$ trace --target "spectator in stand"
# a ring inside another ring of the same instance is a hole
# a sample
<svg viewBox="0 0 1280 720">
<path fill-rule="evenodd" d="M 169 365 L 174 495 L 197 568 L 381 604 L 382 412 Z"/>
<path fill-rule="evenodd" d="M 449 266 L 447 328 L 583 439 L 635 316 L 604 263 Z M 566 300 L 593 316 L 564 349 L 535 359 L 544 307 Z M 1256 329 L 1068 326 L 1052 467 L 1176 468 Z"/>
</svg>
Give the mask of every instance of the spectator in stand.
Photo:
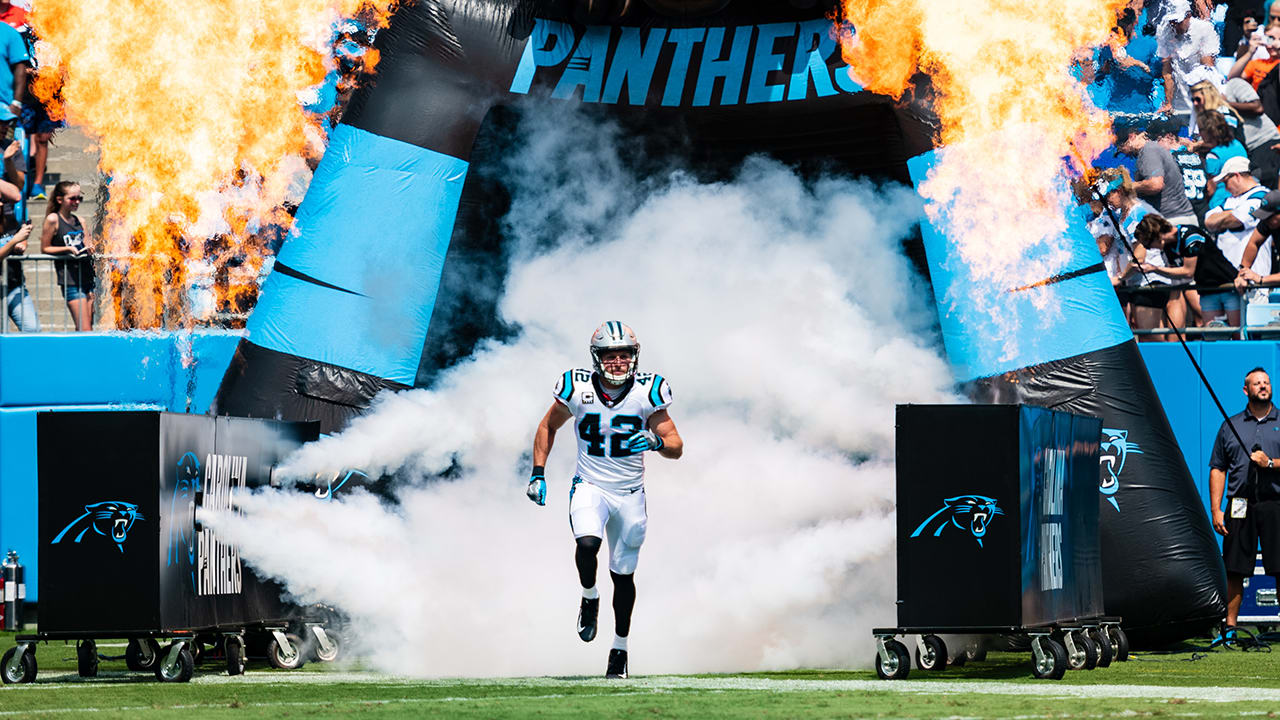
<svg viewBox="0 0 1280 720">
<path fill-rule="evenodd" d="M 1229 286 L 1224 290 L 1202 290 L 1198 293 L 1215 312 L 1201 316 L 1201 325 L 1216 323 L 1239 325 L 1239 306 L 1236 294 L 1230 287 L 1236 270 L 1222 254 L 1216 243 L 1209 239 L 1200 227 L 1180 226 L 1176 227 L 1159 217 L 1149 216 L 1134 230 L 1143 245 L 1160 247 L 1167 261 L 1164 266 L 1142 263 L 1138 269 L 1148 273 L 1159 273 L 1177 281 L 1193 280 L 1196 284 L 1204 286 Z M 1233 304 L 1235 309 L 1229 312 L 1222 307 Z M 1230 303 L 1225 296 L 1230 296 Z"/>
<path fill-rule="evenodd" d="M 1090 218 L 1086 227 L 1097 244 L 1106 271 L 1126 317 L 1129 315 L 1128 296 L 1120 271 L 1127 265 L 1127 253 L 1119 239 L 1120 233 L 1110 216 L 1102 200 L 1094 194 L 1095 187 L 1084 180 L 1074 183 L 1073 190 L 1078 203 L 1087 206 L 1090 212 Z M 1105 187 L 1100 180 L 1099 193 Z"/>
<path fill-rule="evenodd" d="M 1223 255 L 1231 264 L 1239 269 L 1248 268 L 1258 276 L 1267 276 L 1271 270 L 1271 244 L 1269 239 L 1262 243 L 1254 258 L 1246 265 L 1244 257 L 1259 221 L 1254 212 L 1263 206 L 1268 191 L 1249 172 L 1248 158 L 1234 157 L 1226 161 L 1215 179 L 1220 184 L 1228 189 L 1230 196 L 1225 203 L 1210 210 L 1206 218 L 1206 230 L 1217 234 L 1216 242 Z M 1209 313 L 1212 309 L 1206 299 L 1201 300 L 1202 311 Z M 1232 303 L 1239 310 L 1238 300 L 1232 295 L 1232 302 L 1223 308 L 1230 311 Z"/>
<path fill-rule="evenodd" d="M 46 254 L 63 256 L 70 259 L 55 261 L 55 271 L 77 331 L 92 331 L 96 282 L 91 256 L 92 245 L 85 232 L 81 221 L 74 213 L 83 199 L 80 186 L 74 182 L 62 181 L 55 186 L 42 227 L 41 250 Z"/>
<path fill-rule="evenodd" d="M 66 125 L 63 120 L 52 120 L 45 105 L 29 91 L 24 97 L 20 113 L 20 122 L 30 141 L 30 154 L 31 182 L 28 200 L 45 200 L 44 182 L 49 145 L 54 131 Z M 17 30 L 23 36 L 29 57 L 34 61 L 33 45 L 34 39 L 31 28 L 27 23 L 27 11 L 8 0 L 0 0 L 0 20 Z"/>
<path fill-rule="evenodd" d="M 1273 7 L 1275 0 L 1265 0 L 1263 8 L 1264 16 L 1263 26 L 1269 26 L 1280 21 L 1280 6 Z"/>
<path fill-rule="evenodd" d="M 1228 72 L 1228 78 L 1242 78 L 1251 84 L 1256 90 L 1267 75 L 1280 61 L 1280 24 L 1269 26 L 1260 38 L 1256 33 L 1249 38 L 1249 50 L 1245 55 L 1237 59 Z"/>
<path fill-rule="evenodd" d="M 1256 282 L 1267 274 L 1254 270 L 1259 254 L 1270 254 L 1264 249 L 1269 246 L 1274 253 L 1275 248 L 1275 236 L 1280 234 L 1280 191 L 1271 191 L 1266 194 L 1261 205 L 1252 212 L 1253 217 L 1257 220 L 1240 260 L 1237 264 L 1240 278 L 1245 282 Z M 1273 261 L 1272 268 L 1276 267 Z"/>
<path fill-rule="evenodd" d="M 1191 92 L 1191 98 L 1194 110 L 1198 113 L 1202 110 L 1215 110 L 1221 114 L 1237 140 L 1243 144 L 1245 140 L 1245 134 L 1243 128 L 1243 119 L 1234 109 L 1220 90 L 1221 78 L 1209 73 L 1202 73 L 1198 70 L 1194 74 L 1211 76 L 1211 79 L 1200 81 L 1192 85 Z"/>
<path fill-rule="evenodd" d="M 1237 60 L 1252 54 L 1257 50 L 1249 41 L 1255 32 L 1263 29 L 1261 22 L 1263 15 L 1260 8 L 1243 10 L 1243 14 L 1239 16 L 1239 24 L 1234 27 L 1238 27 L 1239 36 L 1236 40 L 1232 53 Z M 1231 45 L 1229 33 L 1223 32 L 1223 46 L 1224 52 Z M 1231 22 L 1231 12 L 1229 9 L 1227 28 L 1233 27 Z"/>
<path fill-rule="evenodd" d="M 1157 30 L 1157 52 L 1162 61 L 1162 72 L 1165 88 L 1165 102 L 1160 114 L 1174 113 L 1185 126 L 1191 119 L 1192 109 L 1187 75 L 1198 66 L 1214 67 L 1219 45 L 1218 36 L 1209 22 L 1192 16 L 1190 4 L 1185 0 L 1171 0 L 1168 9 Z"/>
<path fill-rule="evenodd" d="M 7 0 L 0 0 L 0 21 L 12 27 L 22 33 L 28 28 L 27 9 L 20 6 Z"/>
<path fill-rule="evenodd" d="M 1119 274 L 1123 289 L 1122 297 L 1127 295 L 1129 302 L 1129 319 L 1131 326 L 1140 329 L 1149 329 L 1159 327 L 1161 323 L 1161 311 L 1169 302 L 1170 296 L 1165 283 L 1146 284 L 1135 263 L 1146 261 L 1146 250 L 1137 241 L 1134 231 L 1144 217 L 1158 214 L 1151 205 L 1138 198 L 1127 170 L 1123 168 L 1110 168 L 1103 171 L 1096 189 L 1114 213 L 1119 226 L 1122 244 L 1121 256 L 1128 255 L 1128 249 L 1132 248 L 1133 258 L 1124 264 Z"/>
<path fill-rule="evenodd" d="M 20 162 L 22 145 L 16 141 L 10 141 L 3 154 L 3 175 L 0 179 L 0 227 L 4 228 L 0 242 L 0 277 L 3 281 L 4 290 L 0 292 L 6 311 L 19 331 L 26 332 L 39 332 L 40 326 L 34 304 L 25 286 L 25 277 L 21 262 L 13 257 L 25 254 L 31 232 L 30 223 L 20 223 L 15 213 L 16 204 L 21 200 L 25 174 Z"/>
<path fill-rule="evenodd" d="M 1132 125 L 1121 125 L 1116 129 L 1117 147 L 1120 152 L 1135 158 L 1137 171 L 1133 187 L 1139 198 L 1155 208 L 1157 213 L 1175 224 L 1196 225 L 1198 221 L 1185 190 L 1181 169 L 1169 150 L 1158 143 L 1150 141 L 1146 130 Z"/>
<path fill-rule="evenodd" d="M 30 65 L 30 58 L 25 41 L 20 33 L 8 24 L 0 23 L 0 55 L 3 62 L 0 62 L 0 123 L 15 125 L 22 107 L 27 83 L 27 75 Z"/>
<path fill-rule="evenodd" d="M 1210 176 L 1207 188 L 1210 197 L 1209 204 L 1211 208 L 1223 205 L 1231 195 L 1226 189 L 1212 179 L 1219 174 L 1225 161 L 1230 158 L 1237 157 L 1244 158 L 1247 163 L 1247 152 L 1243 144 L 1237 140 L 1221 113 L 1216 111 L 1203 111 L 1197 114 L 1197 118 L 1201 139 L 1193 148 L 1204 156 L 1206 169 Z"/>
<path fill-rule="evenodd" d="M 32 230 L 31 224 L 27 221 L 0 237 L 0 262 L 3 266 L 4 287 L 3 300 L 9 317 L 20 332 L 40 332 L 40 326 L 34 304 L 29 293 L 25 287 L 25 278 L 21 262 L 10 256 L 19 256 L 25 253 Z M 12 216 L 6 215 L 4 219 L 8 220 Z"/>
<path fill-rule="evenodd" d="M 1133 232 L 1136 243 L 1133 247 L 1134 258 L 1122 272 L 1138 277 L 1144 288 L 1161 288 L 1161 292 L 1140 291 L 1134 293 L 1135 315 L 1134 328 L 1174 327 L 1180 329 L 1185 327 L 1186 307 L 1181 288 L 1176 286 L 1189 284 L 1191 276 L 1175 271 L 1172 261 L 1182 262 L 1181 256 L 1167 254 L 1163 245 L 1163 233 L 1157 232 L 1156 228 L 1173 227 L 1170 222 L 1156 214 L 1148 214 L 1134 227 Z M 1168 323 L 1164 322 L 1158 308 L 1144 308 L 1140 301 L 1144 295 L 1152 295 L 1155 299 L 1164 298 L 1164 317 L 1168 319 Z M 1171 335 L 1152 338 L 1170 340 L 1175 338 Z"/>
<path fill-rule="evenodd" d="M 1133 8 L 1126 8 L 1121 14 L 1106 44 L 1099 49 L 1096 56 L 1096 66 L 1090 86 L 1090 93 L 1096 104 L 1111 113 L 1138 114 L 1153 114 L 1160 103 L 1152 67 L 1159 62 L 1153 38 L 1135 34 L 1137 14 Z"/>
<path fill-rule="evenodd" d="M 1227 83 L 1222 92 L 1230 107 L 1240 116 L 1246 150 L 1256 177 L 1265 185 L 1275 188 L 1280 177 L 1280 155 L 1276 152 L 1280 143 L 1280 131 L 1272 120 L 1264 113 L 1261 100 L 1255 89 L 1241 78 L 1234 78 Z"/>
<path fill-rule="evenodd" d="M 1177 125 L 1166 119 L 1157 119 L 1148 125 L 1148 137 L 1168 150 L 1181 170 L 1184 189 L 1197 219 L 1197 224 L 1202 224 L 1204 215 L 1208 208 L 1209 193 L 1207 191 L 1208 177 L 1203 157 L 1189 148 L 1183 138 L 1179 138 Z"/>
</svg>

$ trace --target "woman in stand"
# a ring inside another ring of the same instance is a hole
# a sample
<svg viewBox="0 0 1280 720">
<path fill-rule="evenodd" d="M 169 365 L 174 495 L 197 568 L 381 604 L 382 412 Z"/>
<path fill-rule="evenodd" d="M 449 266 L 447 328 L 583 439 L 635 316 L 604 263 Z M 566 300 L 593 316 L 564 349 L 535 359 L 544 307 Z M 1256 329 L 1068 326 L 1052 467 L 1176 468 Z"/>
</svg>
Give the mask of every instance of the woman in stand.
<svg viewBox="0 0 1280 720">
<path fill-rule="evenodd" d="M 69 180 L 57 183 L 52 193 L 42 228 L 41 245 L 43 253 L 68 258 L 55 261 L 55 271 L 77 331 L 91 331 L 93 323 L 94 298 L 96 283 L 91 256 L 91 246 L 81 221 L 73 212 L 78 209 L 83 198 L 80 185 Z"/>
<path fill-rule="evenodd" d="M 1153 329 L 1163 327 L 1163 316 L 1166 311 L 1176 327 L 1183 327 L 1185 320 L 1185 303 L 1181 292 L 1172 292 L 1167 278 L 1156 275 L 1145 276 L 1139 269 L 1139 264 L 1164 265 L 1159 248 L 1149 249 L 1138 240 L 1135 231 L 1144 218 L 1159 215 L 1152 206 L 1137 198 L 1131 179 L 1125 167 L 1104 170 L 1096 188 L 1115 214 L 1123 240 L 1127 242 L 1119 275 L 1128 293 L 1130 308 L 1129 320 L 1133 329 Z M 1141 340 L 1159 340 L 1164 338 L 1143 336 Z M 1133 257 L 1126 257 L 1130 248 Z"/>
</svg>

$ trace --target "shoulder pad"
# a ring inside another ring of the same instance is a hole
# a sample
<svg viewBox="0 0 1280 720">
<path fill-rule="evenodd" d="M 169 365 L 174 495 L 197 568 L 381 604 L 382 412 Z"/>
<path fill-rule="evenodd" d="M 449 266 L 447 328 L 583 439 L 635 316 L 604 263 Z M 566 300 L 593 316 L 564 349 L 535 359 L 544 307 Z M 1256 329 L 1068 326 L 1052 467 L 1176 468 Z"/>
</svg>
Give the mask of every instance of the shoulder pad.
<svg viewBox="0 0 1280 720">
<path fill-rule="evenodd" d="M 584 387 L 590 387 L 592 371 L 581 368 L 574 368 L 564 372 L 557 381 L 554 391 L 555 396 L 563 402 L 568 403 L 576 391 Z"/>
<path fill-rule="evenodd" d="M 672 397 L 670 386 L 664 377 L 655 373 L 637 373 L 635 381 L 638 387 L 647 393 L 647 399 L 653 407 L 660 408 L 670 404 Z"/>
</svg>

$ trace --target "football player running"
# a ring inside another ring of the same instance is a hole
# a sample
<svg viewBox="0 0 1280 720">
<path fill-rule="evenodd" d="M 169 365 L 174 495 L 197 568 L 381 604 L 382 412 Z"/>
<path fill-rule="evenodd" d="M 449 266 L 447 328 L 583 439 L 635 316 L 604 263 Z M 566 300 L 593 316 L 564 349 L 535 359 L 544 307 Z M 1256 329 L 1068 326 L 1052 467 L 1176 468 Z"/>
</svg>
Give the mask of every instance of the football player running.
<svg viewBox="0 0 1280 720">
<path fill-rule="evenodd" d="M 569 517 L 576 544 L 575 559 L 582 590 L 577 629 L 581 640 L 590 642 L 596 636 L 600 594 L 596 587 L 597 555 L 607 534 L 610 572 L 614 589 L 615 640 L 608 656 L 606 678 L 627 678 L 627 643 L 636 590 L 633 577 L 646 531 L 647 517 L 643 480 L 645 451 L 653 451 L 673 460 L 682 455 L 683 443 L 667 410 L 673 396 L 668 382 L 659 374 L 637 372 L 640 345 L 631 327 L 612 320 L 597 328 L 589 342 L 594 370 L 577 368 L 564 372 L 555 386 L 555 400 L 536 428 L 533 451 L 533 470 L 526 494 L 538 505 L 546 505 L 545 465 L 557 430 L 572 417 L 577 437 L 577 469 L 570 488 Z"/>
</svg>

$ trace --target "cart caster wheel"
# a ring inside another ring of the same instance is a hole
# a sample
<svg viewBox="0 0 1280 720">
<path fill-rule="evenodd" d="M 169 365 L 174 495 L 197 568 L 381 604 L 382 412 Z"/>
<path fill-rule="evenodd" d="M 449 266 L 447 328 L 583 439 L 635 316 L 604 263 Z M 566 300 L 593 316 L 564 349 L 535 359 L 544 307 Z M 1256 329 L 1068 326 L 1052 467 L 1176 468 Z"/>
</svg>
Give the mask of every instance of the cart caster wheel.
<svg viewBox="0 0 1280 720">
<path fill-rule="evenodd" d="M 923 654 L 918 646 L 916 652 L 916 664 L 919 669 L 926 671 L 935 670 L 939 671 L 945 669 L 947 658 L 947 652 L 945 644 L 937 635 L 925 635 L 922 640 L 925 648 Z"/>
<path fill-rule="evenodd" d="M 875 665 L 877 674 L 881 679 L 890 680 L 905 679 L 909 676 L 911 659 L 909 651 L 904 644 L 896 640 L 890 640 L 885 642 L 885 648 L 891 659 L 885 664 L 879 654 L 876 654 Z"/>
<path fill-rule="evenodd" d="M 95 640 L 84 640 L 77 643 L 77 669 L 80 677 L 91 678 L 97 676 L 99 663 L 99 659 Z"/>
<path fill-rule="evenodd" d="M 190 649 L 184 644 L 174 655 L 174 647 L 176 643 L 168 648 L 157 660 L 154 664 L 154 669 L 157 679 L 163 682 L 189 682 L 194 673 L 194 657 Z"/>
<path fill-rule="evenodd" d="M 1114 659 L 1114 647 L 1111 642 L 1105 629 L 1097 629 L 1089 631 L 1089 636 L 1098 649 L 1098 654 L 1097 667 L 1107 668 Z"/>
<path fill-rule="evenodd" d="M 277 669 L 290 670 L 298 668 L 304 665 L 306 661 L 301 640 L 296 634 L 286 632 L 285 636 L 289 647 L 282 647 L 278 640 L 273 636 L 269 639 L 266 650 L 268 662 Z"/>
<path fill-rule="evenodd" d="M 966 649 L 964 656 L 967 662 L 971 662 L 978 663 L 985 662 L 987 655 L 987 649 L 984 647 L 974 648 Z"/>
<path fill-rule="evenodd" d="M 246 663 L 245 658 L 244 643 L 242 638 L 233 635 L 227 636 L 224 640 L 224 652 L 226 663 L 227 674 L 230 676 L 242 675 L 245 671 L 245 667 Z"/>
<path fill-rule="evenodd" d="M 1098 658 L 1098 650 L 1096 645 L 1087 637 L 1086 633 L 1077 630 L 1071 632 L 1071 640 L 1075 647 L 1075 653 L 1068 652 L 1068 667 L 1072 670 L 1092 670 L 1097 666 Z"/>
<path fill-rule="evenodd" d="M 1050 637 L 1043 637 L 1040 641 L 1045 657 L 1036 659 L 1033 652 L 1033 674 L 1036 679 L 1060 680 L 1064 675 L 1068 665 L 1067 650 L 1062 644 Z M 1037 641 L 1033 639 L 1033 644 Z"/>
<path fill-rule="evenodd" d="M 1110 638 L 1114 649 L 1114 660 L 1120 662 L 1126 662 L 1129 658 L 1129 642 L 1127 636 L 1121 628 L 1117 625 L 1113 625 L 1109 627 Z"/>
<path fill-rule="evenodd" d="M 330 649 L 325 651 L 316 637 L 310 636 L 307 645 L 307 656 L 309 661 L 318 662 L 332 662 L 336 660 L 340 654 L 341 650 L 341 640 L 337 634 L 333 632 L 326 632 L 326 637 L 330 645 Z"/>
<path fill-rule="evenodd" d="M 0 677 L 4 684 L 17 684 L 33 682 L 37 674 L 37 665 L 34 651 L 29 647 L 19 646 L 7 650 L 0 661 Z M 20 648 L 23 652 L 19 653 Z"/>
<path fill-rule="evenodd" d="M 146 671 L 153 670 L 160 653 L 159 645 L 154 639 L 146 638 L 139 640 L 134 638 L 128 642 L 125 655 L 126 664 L 129 669 L 135 671 Z"/>
</svg>

